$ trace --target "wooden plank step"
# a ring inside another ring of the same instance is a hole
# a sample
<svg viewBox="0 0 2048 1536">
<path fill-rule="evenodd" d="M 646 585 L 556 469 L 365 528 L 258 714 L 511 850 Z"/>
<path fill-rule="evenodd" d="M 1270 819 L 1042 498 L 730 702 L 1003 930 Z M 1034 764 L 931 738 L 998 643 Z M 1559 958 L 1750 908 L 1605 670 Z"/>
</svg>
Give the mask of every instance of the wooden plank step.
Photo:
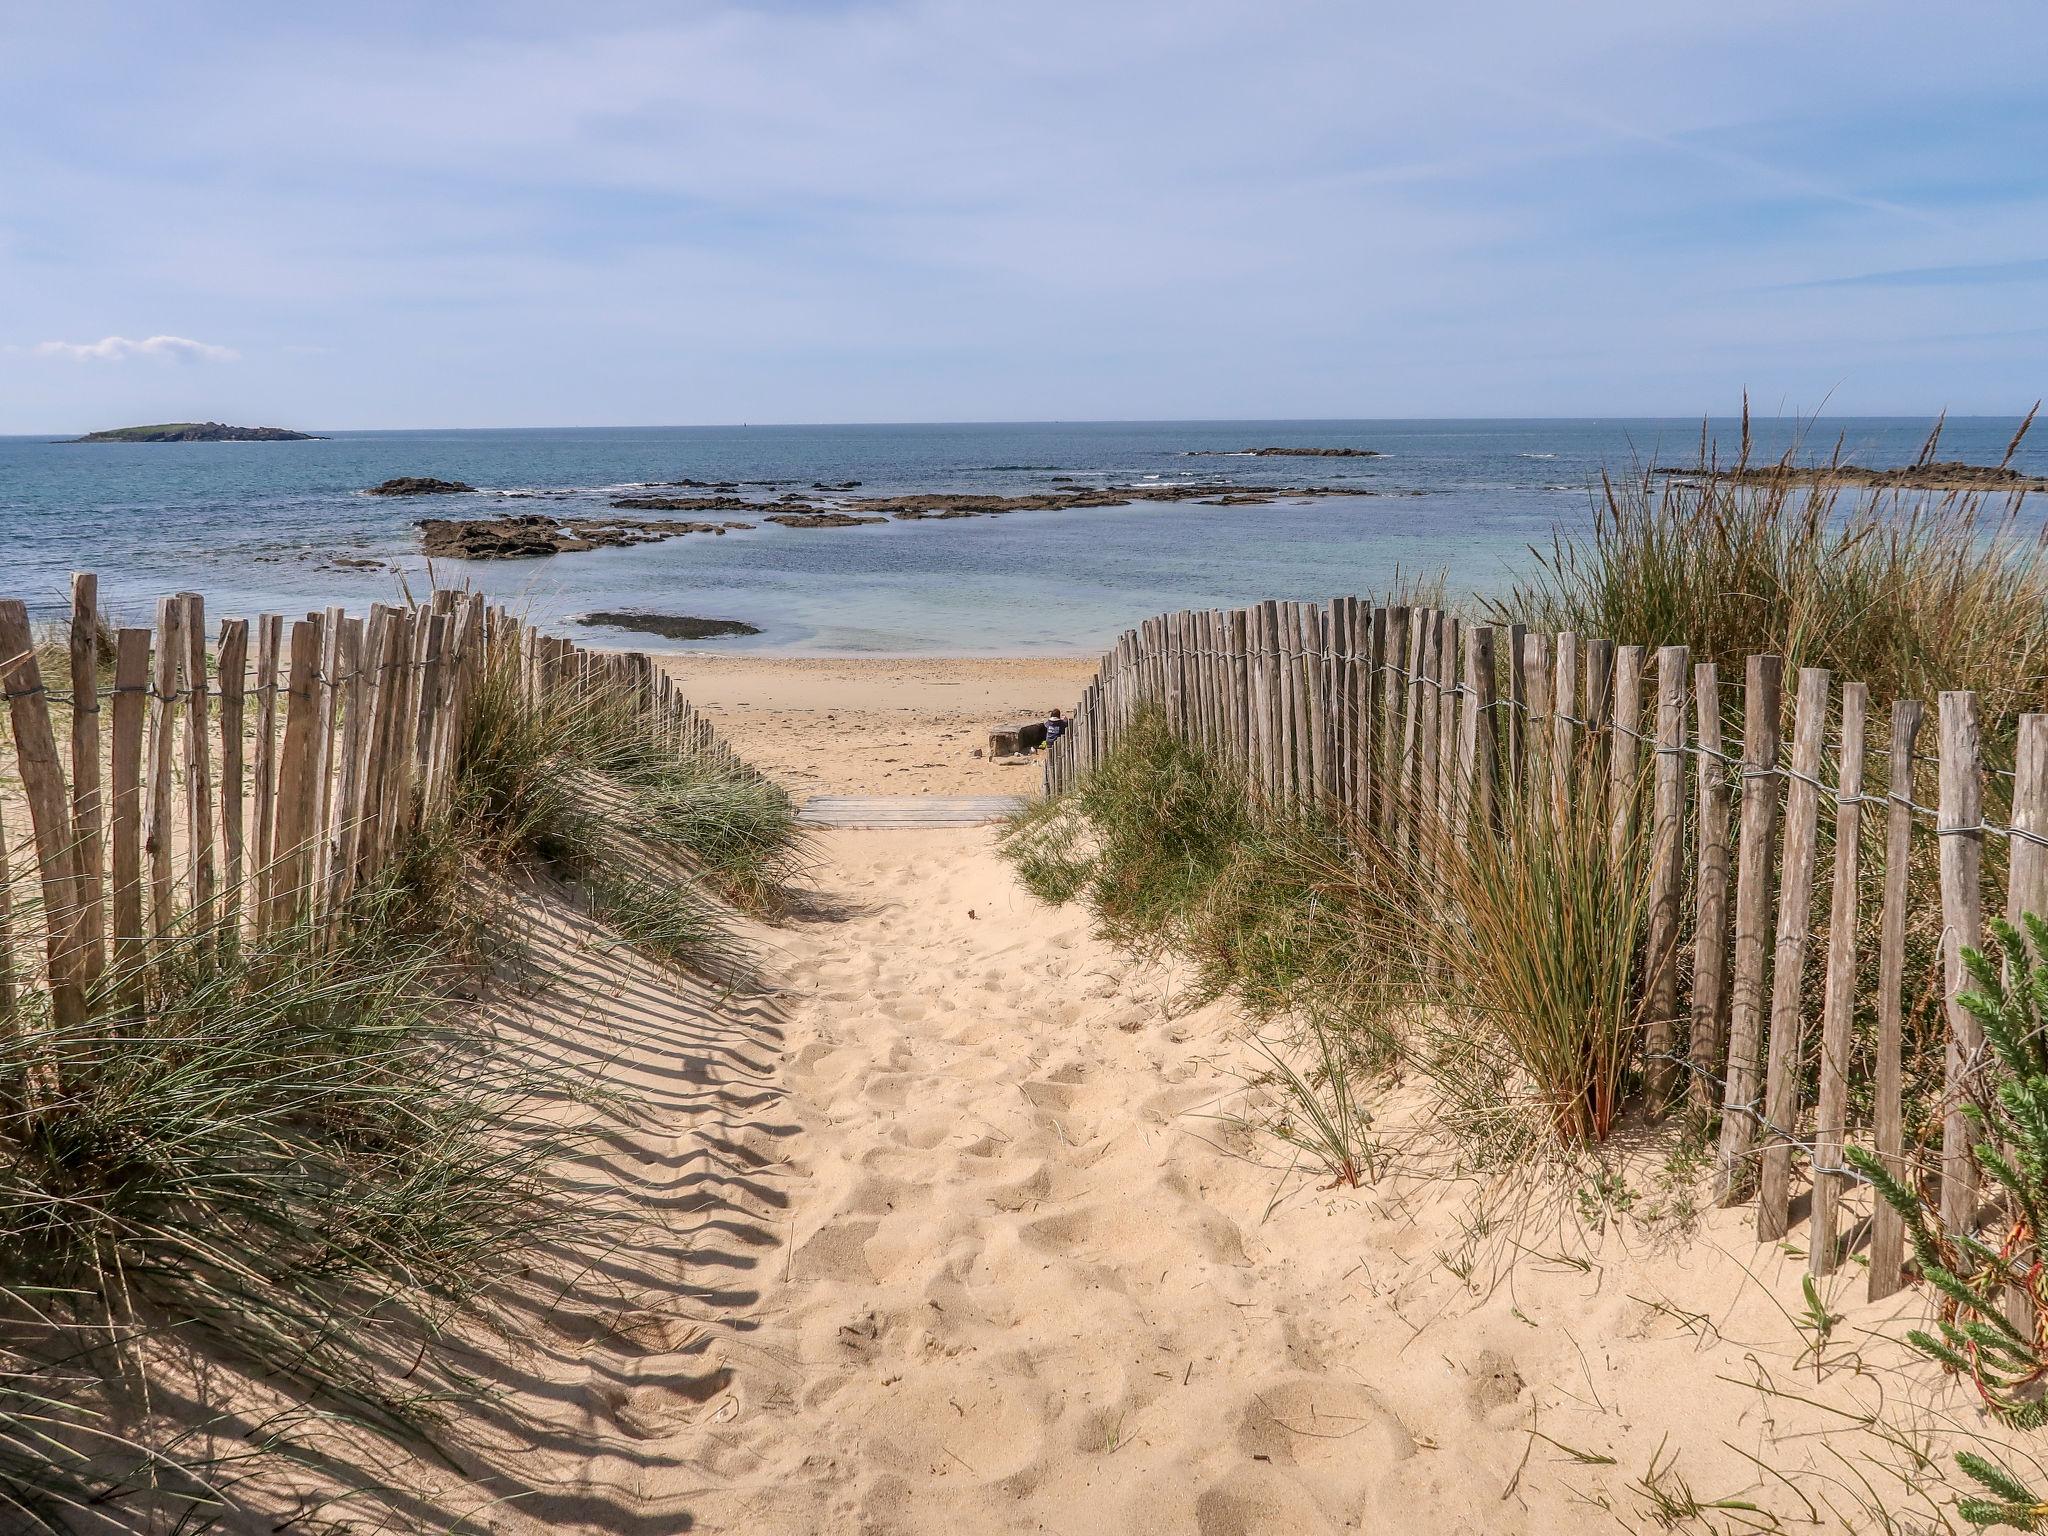
<svg viewBox="0 0 2048 1536">
<path fill-rule="evenodd" d="M 972 827 L 999 821 L 1022 809 L 1026 802 L 1022 796 L 998 795 L 954 797 L 928 796 L 811 796 L 799 810 L 798 821 L 805 825 L 841 828 L 942 827 Z"/>
</svg>

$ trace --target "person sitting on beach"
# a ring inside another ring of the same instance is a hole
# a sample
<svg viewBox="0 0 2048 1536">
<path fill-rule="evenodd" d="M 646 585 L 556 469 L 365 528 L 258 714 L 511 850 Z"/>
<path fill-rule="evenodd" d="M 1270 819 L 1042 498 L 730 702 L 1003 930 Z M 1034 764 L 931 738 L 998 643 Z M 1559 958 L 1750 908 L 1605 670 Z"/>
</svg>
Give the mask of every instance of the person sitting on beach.
<svg viewBox="0 0 2048 1536">
<path fill-rule="evenodd" d="M 1049 749 L 1065 734 L 1068 724 L 1059 708 L 1053 708 L 1045 722 L 1044 746 Z"/>
</svg>

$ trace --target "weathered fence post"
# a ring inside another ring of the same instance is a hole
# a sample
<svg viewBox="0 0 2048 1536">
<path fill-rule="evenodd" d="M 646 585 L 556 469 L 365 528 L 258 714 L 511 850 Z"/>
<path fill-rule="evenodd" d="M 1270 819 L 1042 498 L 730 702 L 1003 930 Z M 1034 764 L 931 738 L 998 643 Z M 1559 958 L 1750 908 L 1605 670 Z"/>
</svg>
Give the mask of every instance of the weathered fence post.
<svg viewBox="0 0 2048 1536">
<path fill-rule="evenodd" d="M 1758 1113 L 1758 1055 L 1763 1042 L 1767 941 L 1772 891 L 1771 844 L 1778 808 L 1782 659 L 1774 654 L 1749 656 L 1745 689 L 1745 718 L 1728 1049 L 1722 1121 L 1716 1164 L 1716 1195 L 1721 1204 L 1735 1204 L 1743 1190 L 1745 1167 Z"/>
<path fill-rule="evenodd" d="M 1764 1113 L 1767 1124 L 1758 1199 L 1757 1231 L 1761 1241 L 1777 1241 L 1788 1229 L 1789 1184 L 1793 1144 L 1789 1141 L 1800 1109 L 1800 1071 L 1805 1022 L 1801 1004 L 1805 962 L 1811 931 L 1811 905 L 1818 844 L 1819 781 L 1832 678 L 1824 669 L 1804 668 L 1799 677 L 1790 788 L 1786 797 L 1785 830 L 1772 975 L 1772 996 Z"/>
<path fill-rule="evenodd" d="M 1651 1112 L 1660 1112 L 1671 1098 L 1678 1046 L 1678 953 L 1683 882 L 1683 786 L 1685 762 L 1688 649 L 1683 646 L 1660 647 L 1656 660 L 1657 706 L 1645 976 L 1646 1048 L 1649 1060 L 1646 1089 Z M 1615 823 L 1616 843 L 1626 847 L 1622 818 L 1631 813 L 1636 772 L 1633 736 L 1616 740 L 1616 783 L 1628 786 Z M 1632 693 L 1639 693 L 1640 659 L 1629 659 L 1639 648 L 1623 648 L 1623 674 L 1635 682 L 1621 693 L 1630 714 L 1628 729 L 1634 730 Z M 1621 766 L 1624 744 L 1628 748 L 1626 770 Z"/>
<path fill-rule="evenodd" d="M 90 987 L 105 969 L 104 812 L 100 757 L 99 624 L 96 575 L 87 571 L 72 574 L 69 643 L 71 702 L 70 736 L 73 831 L 81 910 L 80 934 L 83 980 Z"/>
<path fill-rule="evenodd" d="M 1861 857 L 1861 810 L 1868 690 L 1860 681 L 1843 685 L 1834 836 L 1834 859 L 1819 1077 L 1809 1269 L 1816 1277 L 1831 1273 L 1837 1262 L 1838 1211 L 1845 1180 L 1840 1172 L 1846 1140 L 1850 1057 L 1855 1006 L 1856 953 Z"/>
<path fill-rule="evenodd" d="M 1956 1000 L 1968 983 L 1961 950 L 1981 945 L 1981 715 L 1977 694 L 1969 691 L 1944 691 L 1939 698 L 1938 834 L 1940 845 L 1939 869 L 1943 916 L 1941 951 L 1944 993 L 1949 1029 L 1946 1069 L 1941 1201 L 1942 1224 L 1952 1233 L 1969 1229 L 1974 1215 L 1977 1185 L 1971 1124 L 1964 1108 L 1982 1066 L 1983 1036 L 1981 1022 Z"/>
<path fill-rule="evenodd" d="M 1880 933 L 1879 1028 L 1873 1113 L 1874 1150 L 1893 1178 L 1903 1181 L 1909 1177 L 1904 1155 L 1903 1104 L 1903 989 L 1906 948 L 1916 746 L 1925 710 L 1918 700 L 1898 700 L 1892 705 L 1888 771 L 1888 818 Z M 1893 1294 L 1904 1282 L 1904 1227 L 1902 1217 L 1880 1198 L 1873 1207 L 1868 1294 L 1874 1300 Z"/>
<path fill-rule="evenodd" d="M 1718 667 L 1713 663 L 1700 663 L 1694 671 L 1698 749 L 1696 757 L 1696 865 L 1690 1060 L 1693 1069 L 1687 1100 L 1703 1116 L 1717 1106 L 1721 1097 L 1715 1090 L 1727 1039 L 1729 847 L 1730 795 L 1724 758 Z"/>
</svg>

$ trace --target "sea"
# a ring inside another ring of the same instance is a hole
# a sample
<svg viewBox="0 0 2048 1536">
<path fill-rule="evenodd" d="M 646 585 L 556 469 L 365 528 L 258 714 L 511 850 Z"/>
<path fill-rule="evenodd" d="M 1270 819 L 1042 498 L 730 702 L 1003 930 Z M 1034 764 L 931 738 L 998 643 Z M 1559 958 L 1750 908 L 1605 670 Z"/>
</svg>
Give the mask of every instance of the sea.
<svg viewBox="0 0 2048 1536">
<path fill-rule="evenodd" d="M 1554 542 L 1589 530 L 1601 476 L 1698 462 L 1703 425 L 1697 418 L 1153 422 L 351 431 L 308 442 L 90 445 L 0 436 L 0 594 L 24 598 L 38 615 L 60 612 L 71 570 L 98 571 L 105 607 L 123 621 L 148 623 L 157 596 L 186 588 L 204 593 L 213 616 L 363 604 L 440 584 L 472 584 L 556 631 L 634 648 L 879 656 L 1095 654 L 1122 629 L 1159 611 L 1386 591 L 1402 581 L 1440 582 L 1454 595 L 1492 594 L 1529 575 Z M 1165 502 L 831 529 L 771 526 L 522 561 L 428 562 L 419 554 L 416 518 L 522 512 L 603 513 L 614 498 L 683 479 L 811 485 L 859 480 L 861 496 L 948 490 L 999 494 L 1196 480 L 1253 490 L 1310 483 L 1362 487 L 1378 494 L 1231 507 Z M 1924 418 L 1755 421 L 1756 453 L 1843 454 L 1873 468 L 1914 461 L 1931 425 Z M 741 620 L 760 634 L 684 643 L 575 624 L 593 610 Z M 1945 423 L 1940 457 L 1998 463 L 2018 420 L 1970 417 Z M 366 487 L 408 474 L 463 481 L 492 494 L 415 499 L 369 497 Z M 1249 457 L 1246 450 L 1274 446 L 1372 449 L 1373 458 Z M 2015 467 L 2048 474 L 2048 432 L 2024 444 Z M 1712 419 L 1703 430 L 1724 459 L 1739 441 L 1739 422 Z M 510 494 L 564 493 L 538 502 Z"/>
</svg>

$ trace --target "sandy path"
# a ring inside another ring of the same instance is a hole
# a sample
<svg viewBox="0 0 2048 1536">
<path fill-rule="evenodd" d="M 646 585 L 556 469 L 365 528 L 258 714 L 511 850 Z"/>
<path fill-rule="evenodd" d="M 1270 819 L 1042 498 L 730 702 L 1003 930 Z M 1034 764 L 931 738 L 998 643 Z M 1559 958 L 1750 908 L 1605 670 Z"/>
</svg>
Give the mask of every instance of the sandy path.
<svg viewBox="0 0 2048 1536">
<path fill-rule="evenodd" d="M 633 1368 L 695 1383 L 669 1414 L 585 1471 L 636 1516 L 575 1529 L 774 1533 L 1197 1532 L 1203 1536 L 1426 1529 L 1439 1532 L 1659 1529 L 1638 1479 L 1681 1478 L 1702 1495 L 1796 1504 L 1761 1468 L 1793 1469 L 1821 1455 L 1811 1430 L 1841 1426 L 1758 1382 L 1825 1397 L 1859 1378 L 1837 1370 L 1820 1384 L 1798 1364 L 1798 1256 L 1755 1247 L 1742 1212 L 1712 1213 L 1696 1228 L 1581 1227 L 1575 1218 L 1503 1230 L 1477 1215 L 1472 1182 L 1407 1173 L 1355 1193 L 1279 1176 L 1272 1145 L 1212 1113 L 1239 1101 L 1244 1054 L 1227 1004 L 1176 1014 L 1166 973 L 1139 970 L 1088 934 L 1083 913 L 1039 908 L 1015 886 L 985 832 L 828 833 L 818 882 L 829 913 L 779 935 L 784 1101 L 767 1118 L 794 1128 L 739 1191 L 752 1230 L 743 1288 L 726 1297 L 686 1261 L 690 1314 L 714 1317 L 688 1362 L 654 1355 Z M 1854 1275 L 1842 1282 L 1866 1387 L 1883 1359 Z M 617 1415 L 586 1427 L 617 1441 Z"/>
<path fill-rule="evenodd" d="M 706 710 L 735 749 L 797 794 L 976 794 L 1037 792 L 1042 776 L 1038 763 L 994 763 L 979 755 L 993 727 L 1042 717 L 1052 706 L 1070 710 L 1094 672 L 1094 661 L 1069 658 L 837 658 L 688 654 L 659 658 L 691 700 Z"/>
</svg>

